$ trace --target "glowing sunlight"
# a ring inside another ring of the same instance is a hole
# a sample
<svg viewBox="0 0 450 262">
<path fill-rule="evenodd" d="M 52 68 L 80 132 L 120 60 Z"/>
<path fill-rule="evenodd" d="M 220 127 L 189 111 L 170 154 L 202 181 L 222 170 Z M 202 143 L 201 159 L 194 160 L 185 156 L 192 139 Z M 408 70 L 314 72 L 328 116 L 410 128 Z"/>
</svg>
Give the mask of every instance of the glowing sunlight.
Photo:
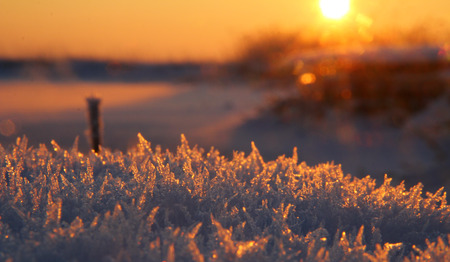
<svg viewBox="0 0 450 262">
<path fill-rule="evenodd" d="M 339 19 L 343 17 L 349 12 L 350 8 L 350 0 L 320 0 L 319 4 L 323 15 L 327 18 L 332 19 Z"/>
</svg>

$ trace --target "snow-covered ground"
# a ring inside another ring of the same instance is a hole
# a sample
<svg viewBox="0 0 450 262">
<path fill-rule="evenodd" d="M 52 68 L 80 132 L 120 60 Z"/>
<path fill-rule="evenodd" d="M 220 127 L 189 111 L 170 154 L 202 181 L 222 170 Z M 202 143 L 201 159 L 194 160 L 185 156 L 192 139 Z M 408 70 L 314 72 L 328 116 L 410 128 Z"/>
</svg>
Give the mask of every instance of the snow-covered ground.
<svg viewBox="0 0 450 262">
<path fill-rule="evenodd" d="M 85 136 L 86 124 L 86 103 L 85 98 L 94 94 L 102 99 L 101 105 L 104 136 L 104 146 L 113 149 L 126 150 L 136 144 L 139 131 L 154 145 L 158 144 L 173 151 L 180 141 L 180 134 L 184 133 L 192 145 L 197 144 L 207 150 L 212 146 L 230 158 L 234 150 L 251 152 L 251 141 L 255 142 L 266 161 L 284 154 L 291 155 L 294 147 L 298 148 L 300 160 L 310 165 L 333 161 L 341 165 L 344 172 L 361 177 L 367 175 L 380 179 L 386 174 L 413 184 L 421 181 L 432 190 L 446 183 L 446 176 L 450 176 L 450 100 L 442 97 L 421 113 L 409 120 L 403 128 L 388 127 L 376 119 L 366 119 L 330 111 L 321 119 L 301 119 L 284 122 L 274 115 L 266 112 L 270 90 L 250 88 L 243 82 L 228 83 L 200 82 L 177 84 L 166 82 L 154 83 L 101 83 L 73 82 L 63 83 L 4 81 L 0 83 L 0 135 L 0 143 L 4 146 L 14 142 L 17 136 L 26 135 L 33 146 L 54 140 L 63 147 L 70 148 L 76 136 L 80 136 L 80 150 L 87 151 L 89 147 Z M 11 131 L 11 124 L 15 130 L 10 134 L 4 130 Z"/>
<path fill-rule="evenodd" d="M 204 83 L 196 84 L 150 83 L 143 84 L 109 83 L 85 83 L 1 82 L 0 87 L 0 116 L 3 121 L 9 119 L 16 125 L 16 132 L 8 137 L 2 135 L 2 143 L 13 142 L 16 136 L 27 135 L 31 142 L 49 142 L 52 138 L 65 147 L 71 145 L 76 135 L 81 136 L 80 145 L 81 150 L 89 150 L 83 134 L 86 127 L 86 98 L 94 94 L 102 99 L 101 106 L 105 147 L 123 150 L 135 145 L 137 132 L 147 135 L 154 144 L 160 144 L 164 148 L 170 148 L 179 144 L 179 137 L 182 132 L 194 142 L 204 146 L 226 146 L 230 131 L 240 125 L 249 118 L 264 101 L 262 92 L 237 85 L 227 86 L 216 86 Z"/>
</svg>

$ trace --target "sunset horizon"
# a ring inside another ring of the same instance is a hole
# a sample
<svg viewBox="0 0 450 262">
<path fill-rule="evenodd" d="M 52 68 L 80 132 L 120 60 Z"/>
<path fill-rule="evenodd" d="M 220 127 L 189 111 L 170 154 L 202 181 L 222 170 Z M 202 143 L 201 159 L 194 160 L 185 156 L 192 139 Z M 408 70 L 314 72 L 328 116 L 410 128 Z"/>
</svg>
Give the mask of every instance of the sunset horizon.
<svg viewBox="0 0 450 262">
<path fill-rule="evenodd" d="M 0 0 L 0 261 L 12 262 L 31 261 L 197 261 L 450 261 L 450 173 L 450 0 L 373 1 L 359 0 L 231 0 L 225 1 L 183 0 L 84 0 L 68 1 L 46 0 Z"/>
<path fill-rule="evenodd" d="M 178 2 L 152 3 L 141 1 L 130 4 L 120 1 L 113 3 L 80 1 L 72 3 L 55 3 L 45 0 L 38 3 L 27 3 L 21 0 L 13 3 L 0 3 L 0 36 L 0 59 L 76 59 L 111 60 L 141 62 L 180 62 L 184 61 L 203 62 L 224 62 L 233 57 L 246 37 L 272 31 L 289 32 L 296 32 L 300 35 L 311 34 L 315 37 L 327 34 L 336 39 L 348 34 L 362 34 L 363 40 L 370 43 L 371 34 L 383 34 L 391 31 L 402 32 L 421 27 L 437 38 L 449 31 L 449 18 L 445 16 L 450 7 L 448 2 L 440 0 L 429 1 L 426 5 L 417 0 L 404 5 L 383 1 L 377 4 L 351 0 L 349 12 L 339 19 L 327 19 L 320 10 L 319 1 L 299 1 L 285 0 L 275 3 L 268 1 L 251 1 L 244 4 L 237 1 L 222 3 L 210 3 L 204 0 L 197 0 L 188 3 Z M 440 42 L 448 43 L 448 38 Z M 329 31 L 340 32 L 334 35 Z"/>
</svg>

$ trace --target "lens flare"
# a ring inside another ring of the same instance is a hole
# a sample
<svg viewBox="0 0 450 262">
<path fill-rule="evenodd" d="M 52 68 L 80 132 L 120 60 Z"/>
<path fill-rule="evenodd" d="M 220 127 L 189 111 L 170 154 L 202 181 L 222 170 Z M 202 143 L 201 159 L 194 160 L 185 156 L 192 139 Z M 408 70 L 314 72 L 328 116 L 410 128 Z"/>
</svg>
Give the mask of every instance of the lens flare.
<svg viewBox="0 0 450 262">
<path fill-rule="evenodd" d="M 9 119 L 4 120 L 0 121 L 0 134 L 7 137 L 13 135 L 16 131 L 16 127 L 15 123 L 11 120 Z"/>
</svg>

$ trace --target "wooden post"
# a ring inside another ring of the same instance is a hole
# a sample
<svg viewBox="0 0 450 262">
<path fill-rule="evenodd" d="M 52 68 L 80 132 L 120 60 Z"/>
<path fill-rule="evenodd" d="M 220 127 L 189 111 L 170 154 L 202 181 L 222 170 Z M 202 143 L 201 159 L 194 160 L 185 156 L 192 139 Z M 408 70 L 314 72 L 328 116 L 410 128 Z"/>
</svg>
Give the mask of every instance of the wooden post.
<svg viewBox="0 0 450 262">
<path fill-rule="evenodd" d="M 88 108 L 89 132 L 91 147 L 94 152 L 98 153 L 100 149 L 101 140 L 100 131 L 101 122 L 100 119 L 99 104 L 100 106 L 101 99 L 94 97 L 89 97 L 87 98 Z"/>
</svg>

